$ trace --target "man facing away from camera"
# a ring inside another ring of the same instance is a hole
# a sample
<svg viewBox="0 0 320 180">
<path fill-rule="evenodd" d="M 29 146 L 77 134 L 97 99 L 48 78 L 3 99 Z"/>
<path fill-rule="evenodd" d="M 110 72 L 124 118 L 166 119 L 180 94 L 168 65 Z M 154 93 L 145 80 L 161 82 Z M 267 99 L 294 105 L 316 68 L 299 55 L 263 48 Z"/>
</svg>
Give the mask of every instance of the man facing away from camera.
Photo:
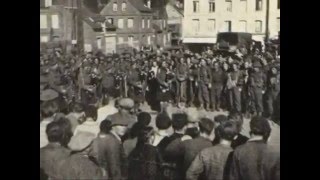
<svg viewBox="0 0 320 180">
<path fill-rule="evenodd" d="M 183 165 L 184 171 L 185 173 L 189 167 L 196 156 L 200 151 L 208 147 L 212 147 L 212 142 L 214 138 L 214 127 L 215 125 L 213 121 L 207 118 L 201 118 L 199 123 L 200 135 L 196 138 L 183 141 L 180 145 L 180 150 L 184 155 L 184 161 Z"/>
<path fill-rule="evenodd" d="M 233 139 L 237 133 L 236 124 L 233 122 L 229 121 L 220 125 L 219 124 L 220 128 L 218 128 L 220 136 L 220 140 L 219 144 L 205 149 L 200 152 L 193 161 L 191 165 L 187 171 L 186 179 L 189 180 L 207 179 L 214 180 L 222 180 L 227 178 L 228 173 L 228 169 L 229 164 L 226 162 L 230 162 L 230 154 L 233 150 L 231 144 Z"/>
<path fill-rule="evenodd" d="M 271 128 L 269 123 L 264 117 L 256 116 L 251 119 L 250 125 L 250 134 L 251 136 L 248 142 L 236 148 L 233 155 L 232 160 L 230 172 L 230 180 L 262 180 L 266 179 L 271 180 L 276 179 L 280 179 L 280 153 L 276 149 L 271 146 L 267 145 L 267 141 L 269 138 L 271 132 Z"/>
</svg>

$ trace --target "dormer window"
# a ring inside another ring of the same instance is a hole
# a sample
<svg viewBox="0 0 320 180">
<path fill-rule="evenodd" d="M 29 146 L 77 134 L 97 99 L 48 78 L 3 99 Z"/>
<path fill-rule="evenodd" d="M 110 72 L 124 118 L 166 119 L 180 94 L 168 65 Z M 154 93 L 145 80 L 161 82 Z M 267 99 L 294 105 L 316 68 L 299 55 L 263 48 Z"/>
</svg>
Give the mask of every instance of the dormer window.
<svg viewBox="0 0 320 180">
<path fill-rule="evenodd" d="M 124 1 L 122 4 L 122 11 L 126 11 L 127 5 Z"/>
</svg>

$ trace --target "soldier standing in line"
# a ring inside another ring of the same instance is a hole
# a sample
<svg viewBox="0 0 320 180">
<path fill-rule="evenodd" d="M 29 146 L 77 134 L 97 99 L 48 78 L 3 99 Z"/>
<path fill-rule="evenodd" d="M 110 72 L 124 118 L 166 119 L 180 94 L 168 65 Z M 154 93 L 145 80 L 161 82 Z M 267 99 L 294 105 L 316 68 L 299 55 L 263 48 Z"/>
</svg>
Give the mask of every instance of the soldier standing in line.
<svg viewBox="0 0 320 180">
<path fill-rule="evenodd" d="M 259 115 L 257 116 L 261 116 L 263 112 L 263 95 L 265 91 L 265 85 L 266 79 L 265 74 L 261 71 L 262 65 L 259 60 L 260 59 L 256 59 L 253 63 L 253 71 L 250 75 L 249 85 L 252 96 L 253 104 L 253 113 Z"/>
<path fill-rule="evenodd" d="M 194 59 L 189 61 L 191 61 L 189 68 L 188 73 L 187 87 L 186 87 L 188 92 L 187 97 L 188 97 L 187 104 L 188 107 L 192 107 L 194 102 L 194 99 L 197 93 L 196 82 L 197 77 L 198 73 L 198 61 Z"/>
<path fill-rule="evenodd" d="M 250 107 L 250 99 L 248 83 L 250 71 L 251 70 L 249 66 L 249 62 L 247 61 L 245 61 L 242 66 L 241 72 L 241 76 L 243 80 L 243 84 L 241 89 L 242 89 L 241 93 L 241 97 L 242 103 L 241 101 L 242 109 L 242 113 L 247 117 L 249 117 Z"/>
<path fill-rule="evenodd" d="M 167 106 L 167 102 L 169 102 L 170 98 L 170 94 L 169 89 L 170 91 L 169 83 L 167 80 L 167 75 L 169 72 L 168 65 L 166 61 L 163 61 L 160 68 L 158 70 L 156 77 L 157 83 L 158 81 L 157 99 L 160 103 L 160 112 L 162 112 L 164 111 L 166 106 Z"/>
<path fill-rule="evenodd" d="M 210 100 L 209 95 L 209 89 L 211 89 L 211 85 L 212 79 L 211 75 L 210 68 L 208 68 L 207 64 L 205 60 L 206 59 L 201 59 L 200 63 L 200 67 L 198 71 L 198 77 L 197 81 L 198 87 L 198 96 L 200 104 L 200 109 L 203 109 L 204 107 L 206 108 L 204 109 L 209 110 L 209 104 Z M 205 103 L 205 106 L 204 105 Z"/>
<path fill-rule="evenodd" d="M 237 63 L 235 61 L 232 65 L 232 71 L 229 73 L 227 83 L 228 94 L 229 104 L 230 108 L 229 111 L 241 113 L 241 93 L 240 93 L 242 89 L 241 88 L 241 83 L 240 76 L 241 74 L 238 67 L 239 67 Z"/>
<path fill-rule="evenodd" d="M 268 115 L 269 117 L 273 117 L 274 115 L 274 110 L 276 106 L 276 101 L 277 97 L 280 92 L 280 73 L 278 73 L 278 69 L 276 67 L 272 67 L 271 70 L 268 75 L 267 82 L 267 87 L 266 94 Z"/>
<path fill-rule="evenodd" d="M 224 82 L 223 75 L 223 71 L 221 68 L 219 63 L 218 62 L 214 62 L 213 64 L 212 75 L 212 80 L 211 97 L 211 101 L 212 111 L 220 111 L 221 99 L 221 94 L 223 87 L 223 80 Z"/>
<path fill-rule="evenodd" d="M 222 76 L 223 82 L 223 87 L 221 95 L 221 106 L 223 110 L 225 110 L 229 109 L 228 104 L 227 83 L 230 70 L 229 65 L 228 63 L 222 63 L 222 68 L 223 72 Z M 221 64 L 221 61 L 220 62 Z"/>
<path fill-rule="evenodd" d="M 102 79 L 102 83 L 101 81 L 102 87 L 102 93 L 104 98 L 110 96 L 115 97 L 117 96 L 115 86 L 115 80 L 114 73 L 115 69 L 112 64 L 110 59 L 109 62 L 107 62 L 105 69 L 103 72 Z"/>
<path fill-rule="evenodd" d="M 185 64 L 185 60 L 182 56 L 182 58 L 180 58 L 180 62 L 181 63 L 177 64 L 176 75 L 177 73 L 177 96 L 176 94 L 177 100 L 177 104 L 179 108 L 181 102 L 186 102 L 187 99 L 186 94 L 187 86 L 186 88 L 187 82 L 186 83 L 188 72 L 188 67 L 186 63 Z"/>
</svg>

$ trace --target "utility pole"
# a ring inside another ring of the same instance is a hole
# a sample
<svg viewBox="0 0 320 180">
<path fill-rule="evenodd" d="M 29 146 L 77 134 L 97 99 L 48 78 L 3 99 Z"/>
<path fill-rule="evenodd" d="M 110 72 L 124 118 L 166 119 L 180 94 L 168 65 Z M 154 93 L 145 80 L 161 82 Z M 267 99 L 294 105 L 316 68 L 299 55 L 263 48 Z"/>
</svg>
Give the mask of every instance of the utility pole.
<svg viewBox="0 0 320 180">
<path fill-rule="evenodd" d="M 269 15 L 270 7 L 269 9 L 270 4 L 270 0 L 265 0 L 267 1 L 266 4 L 266 24 L 265 37 L 265 41 L 268 42 L 269 38 Z"/>
</svg>

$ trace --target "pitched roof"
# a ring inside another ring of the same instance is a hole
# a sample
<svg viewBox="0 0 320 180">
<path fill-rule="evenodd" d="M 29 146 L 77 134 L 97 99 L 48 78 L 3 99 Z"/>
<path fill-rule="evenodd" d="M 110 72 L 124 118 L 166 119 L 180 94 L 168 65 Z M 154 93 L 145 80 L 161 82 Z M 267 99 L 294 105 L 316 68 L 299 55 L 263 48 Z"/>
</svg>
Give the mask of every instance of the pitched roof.
<svg viewBox="0 0 320 180">
<path fill-rule="evenodd" d="M 93 21 L 89 18 L 84 18 L 83 21 L 87 23 L 89 26 L 95 30 L 97 30 L 102 31 L 102 27 L 101 24 L 98 23 Z"/>
<path fill-rule="evenodd" d="M 115 29 L 117 28 L 113 25 L 107 22 L 106 23 L 105 20 L 105 18 L 102 19 L 102 17 L 86 17 L 82 19 L 84 20 L 83 21 L 87 23 L 90 27 L 96 31 L 102 31 L 102 27 L 101 23 L 104 23 L 104 21 L 106 25 L 106 28 L 109 29 Z"/>
<path fill-rule="evenodd" d="M 107 3 L 107 1 L 101 1 L 102 4 L 99 7 L 98 0 L 82 0 L 83 2 L 83 7 L 87 8 L 89 10 L 94 13 L 100 13 L 103 8 L 105 7 L 105 3 Z"/>
<path fill-rule="evenodd" d="M 141 12 L 146 12 L 151 13 L 152 11 L 151 9 L 144 5 L 145 4 L 141 1 L 143 0 L 128 0 L 135 8 Z"/>
</svg>

